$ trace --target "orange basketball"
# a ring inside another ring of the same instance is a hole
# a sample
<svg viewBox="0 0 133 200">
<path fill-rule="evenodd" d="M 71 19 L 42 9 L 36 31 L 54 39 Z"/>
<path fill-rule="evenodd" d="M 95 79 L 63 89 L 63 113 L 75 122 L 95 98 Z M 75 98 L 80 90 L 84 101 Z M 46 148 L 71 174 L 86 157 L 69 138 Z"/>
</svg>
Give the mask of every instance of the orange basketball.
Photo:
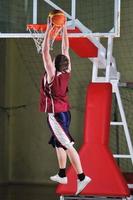
<svg viewBox="0 0 133 200">
<path fill-rule="evenodd" d="M 60 27 L 64 25 L 66 20 L 66 18 L 63 12 L 59 10 L 54 10 L 50 12 L 49 15 L 49 16 L 52 20 L 52 24 L 56 26 L 56 27 Z"/>
</svg>

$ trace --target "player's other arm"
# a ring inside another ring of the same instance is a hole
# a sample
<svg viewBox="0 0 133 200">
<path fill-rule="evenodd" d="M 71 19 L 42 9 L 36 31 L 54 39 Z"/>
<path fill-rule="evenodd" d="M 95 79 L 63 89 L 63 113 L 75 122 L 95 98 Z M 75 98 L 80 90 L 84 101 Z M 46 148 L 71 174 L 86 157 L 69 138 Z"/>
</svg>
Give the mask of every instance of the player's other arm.
<svg viewBox="0 0 133 200">
<path fill-rule="evenodd" d="M 68 61 L 69 59 L 69 63 L 68 70 L 66 71 L 70 72 L 71 70 L 71 64 L 69 52 L 69 41 L 68 37 L 66 23 L 63 28 L 62 44 L 62 55 L 63 53 L 66 57 L 67 55 Z"/>
<path fill-rule="evenodd" d="M 50 23 L 49 21 L 47 24 L 47 29 L 45 33 L 44 39 L 42 45 L 42 55 L 44 66 L 45 69 L 47 73 L 48 80 L 49 84 L 53 79 L 55 75 L 55 67 L 52 61 L 52 59 L 50 53 L 50 34 L 53 28 L 51 24 Z"/>
</svg>

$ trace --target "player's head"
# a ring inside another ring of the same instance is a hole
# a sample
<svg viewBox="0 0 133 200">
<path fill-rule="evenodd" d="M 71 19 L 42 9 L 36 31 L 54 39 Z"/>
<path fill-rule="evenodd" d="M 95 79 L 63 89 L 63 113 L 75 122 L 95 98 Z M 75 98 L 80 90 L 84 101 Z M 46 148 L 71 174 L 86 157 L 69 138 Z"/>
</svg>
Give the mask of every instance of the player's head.
<svg viewBox="0 0 133 200">
<path fill-rule="evenodd" d="M 64 55 L 62 54 L 60 54 L 56 56 L 55 59 L 55 67 L 57 71 L 62 72 L 67 70 L 68 68 L 69 62 L 68 58 Z"/>
</svg>

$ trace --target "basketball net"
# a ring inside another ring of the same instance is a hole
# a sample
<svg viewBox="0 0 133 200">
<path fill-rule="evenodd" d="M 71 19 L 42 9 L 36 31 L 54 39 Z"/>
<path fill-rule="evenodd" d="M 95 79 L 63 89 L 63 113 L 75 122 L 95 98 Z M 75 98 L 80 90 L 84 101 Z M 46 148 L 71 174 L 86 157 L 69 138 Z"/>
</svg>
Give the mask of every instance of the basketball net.
<svg viewBox="0 0 133 200">
<path fill-rule="evenodd" d="M 45 38 L 45 33 L 47 25 L 45 24 L 27 24 L 27 29 L 30 33 L 34 41 L 38 53 L 42 53 L 42 44 Z M 54 42 L 57 38 L 57 41 L 60 37 L 62 33 L 62 28 L 55 27 L 52 31 L 50 37 L 50 50 L 53 50 L 53 46 Z"/>
</svg>

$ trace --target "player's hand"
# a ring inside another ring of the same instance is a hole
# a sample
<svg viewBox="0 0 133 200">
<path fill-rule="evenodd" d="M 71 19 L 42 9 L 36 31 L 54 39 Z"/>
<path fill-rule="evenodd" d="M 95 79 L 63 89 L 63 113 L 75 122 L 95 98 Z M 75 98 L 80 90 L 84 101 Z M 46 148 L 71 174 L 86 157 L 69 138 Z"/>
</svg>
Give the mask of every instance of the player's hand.
<svg viewBox="0 0 133 200">
<path fill-rule="evenodd" d="M 48 17 L 47 20 L 47 31 L 50 31 L 50 33 L 53 28 L 52 24 L 52 20 L 51 17 Z"/>
<path fill-rule="evenodd" d="M 48 26 L 52 26 L 52 21 L 51 17 L 48 16 L 47 20 L 47 24 Z"/>
<path fill-rule="evenodd" d="M 66 33 L 67 31 L 67 22 L 66 20 L 63 26 L 63 29 Z"/>
</svg>

